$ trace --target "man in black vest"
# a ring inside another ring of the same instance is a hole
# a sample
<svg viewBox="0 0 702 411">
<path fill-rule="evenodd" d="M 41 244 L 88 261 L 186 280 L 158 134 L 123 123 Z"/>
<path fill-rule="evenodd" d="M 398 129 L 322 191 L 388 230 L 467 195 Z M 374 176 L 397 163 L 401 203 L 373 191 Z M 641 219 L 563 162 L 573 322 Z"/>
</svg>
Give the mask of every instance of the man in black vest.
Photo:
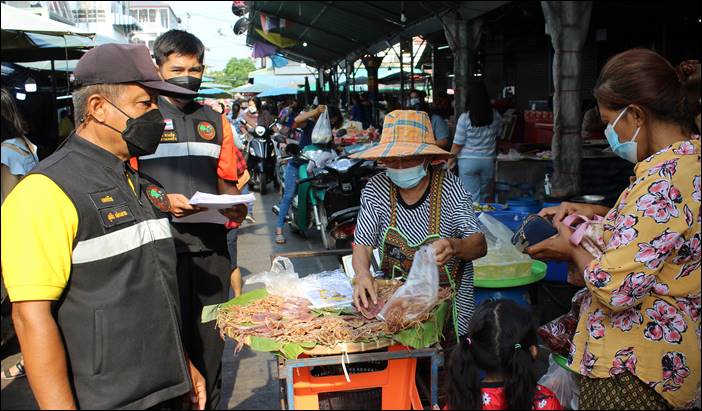
<svg viewBox="0 0 702 411">
<path fill-rule="evenodd" d="M 192 92 L 162 81 L 153 65 L 147 47 L 136 45 L 105 44 L 89 51 L 80 60 L 74 72 L 78 89 L 72 94 L 78 127 L 54 154 L 40 163 L 10 194 L 2 206 L 2 238 L 2 255 L 3 273 L 13 306 L 13 318 L 24 357 L 29 383 L 41 409 L 117 409 L 180 408 L 182 395 L 193 392 L 187 399 L 203 410 L 206 400 L 206 382 L 186 356 L 181 340 L 175 259 L 176 255 L 168 218 L 169 203 L 163 189 L 128 166 L 128 158 L 155 152 L 165 125 L 156 103 L 158 92 L 168 92 L 188 96 Z"/>
<path fill-rule="evenodd" d="M 176 217 L 188 216 L 200 210 L 187 202 L 195 192 L 217 194 L 239 194 L 236 181 L 245 172 L 245 164 L 237 159 L 231 127 L 223 114 L 216 113 L 211 107 L 194 102 L 192 98 L 161 97 L 159 99 L 159 108 L 165 120 L 166 126 L 156 153 L 139 157 L 137 165 L 140 171 L 163 184 L 171 203 L 171 213 Z M 224 343 L 213 323 L 201 324 L 202 307 L 227 301 L 230 279 L 230 270 L 227 243 L 227 232 L 224 224 L 204 223 L 174 223 L 172 225 L 178 257 L 177 266 L 185 347 L 190 358 L 207 380 L 208 408 L 217 408 L 220 399 L 221 365 Z M 158 37 L 154 44 L 154 56 L 162 78 L 169 83 L 198 91 L 204 72 L 204 46 L 198 38 L 185 31 L 171 30 Z M 246 217 L 246 206 L 239 206 L 222 213 L 232 221 L 239 223 Z"/>
</svg>

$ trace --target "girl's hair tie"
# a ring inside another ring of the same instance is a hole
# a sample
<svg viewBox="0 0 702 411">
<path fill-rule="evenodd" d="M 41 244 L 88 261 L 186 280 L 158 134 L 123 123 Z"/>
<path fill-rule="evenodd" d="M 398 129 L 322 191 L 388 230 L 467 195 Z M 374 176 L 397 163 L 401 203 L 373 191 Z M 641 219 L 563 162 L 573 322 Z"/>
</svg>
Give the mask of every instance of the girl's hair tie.
<svg viewBox="0 0 702 411">
<path fill-rule="evenodd" d="M 521 344 L 517 344 L 519 343 L 515 344 L 514 349 L 517 350 L 522 348 Z"/>
<path fill-rule="evenodd" d="M 469 337 L 467 337 L 466 340 L 468 344 L 468 346 L 471 346 L 472 344 L 472 339 Z"/>
</svg>

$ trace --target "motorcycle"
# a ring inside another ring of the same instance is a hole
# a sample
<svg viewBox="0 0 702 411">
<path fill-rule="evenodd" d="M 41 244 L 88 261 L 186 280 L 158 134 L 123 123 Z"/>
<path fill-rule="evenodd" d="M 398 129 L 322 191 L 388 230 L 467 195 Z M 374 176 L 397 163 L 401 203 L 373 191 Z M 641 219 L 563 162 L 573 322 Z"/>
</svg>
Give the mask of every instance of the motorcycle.
<svg viewBox="0 0 702 411">
<path fill-rule="evenodd" d="M 344 156 L 333 159 L 324 164 L 318 160 L 327 151 L 316 145 L 308 145 L 300 152 L 298 145 L 291 145 L 287 147 L 290 157 L 284 158 L 283 161 L 297 160 L 301 164 L 298 170 L 297 192 L 286 218 L 293 231 L 304 235 L 307 230 L 314 228 L 319 231 L 325 249 L 340 248 L 349 248 L 352 242 L 360 207 L 361 191 L 370 177 L 376 173 L 375 162 L 353 159 Z M 280 211 L 276 204 L 272 211 L 277 215 Z"/>
<path fill-rule="evenodd" d="M 246 153 L 247 167 L 251 175 L 251 181 L 252 189 L 257 190 L 264 196 L 267 192 L 267 186 L 270 181 L 273 181 L 276 191 L 279 187 L 279 182 L 276 176 L 276 150 L 273 138 L 274 128 L 278 126 L 277 119 L 268 127 L 260 126 L 256 126 L 250 134 L 246 147 Z M 241 119 L 240 123 L 246 125 L 245 120 Z"/>
</svg>

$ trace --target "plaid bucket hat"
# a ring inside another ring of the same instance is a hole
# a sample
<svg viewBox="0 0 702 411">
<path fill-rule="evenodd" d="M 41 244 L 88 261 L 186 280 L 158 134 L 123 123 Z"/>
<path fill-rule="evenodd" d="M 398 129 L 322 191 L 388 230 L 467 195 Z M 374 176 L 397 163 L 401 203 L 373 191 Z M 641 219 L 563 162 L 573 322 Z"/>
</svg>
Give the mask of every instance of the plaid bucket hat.
<svg viewBox="0 0 702 411">
<path fill-rule="evenodd" d="M 450 153 L 438 147 L 436 143 L 429 116 L 425 112 L 410 110 L 396 110 L 386 115 L 380 143 L 370 148 L 352 155 L 349 157 L 371 160 L 424 156 L 431 156 L 440 159 L 446 159 L 451 157 Z"/>
</svg>

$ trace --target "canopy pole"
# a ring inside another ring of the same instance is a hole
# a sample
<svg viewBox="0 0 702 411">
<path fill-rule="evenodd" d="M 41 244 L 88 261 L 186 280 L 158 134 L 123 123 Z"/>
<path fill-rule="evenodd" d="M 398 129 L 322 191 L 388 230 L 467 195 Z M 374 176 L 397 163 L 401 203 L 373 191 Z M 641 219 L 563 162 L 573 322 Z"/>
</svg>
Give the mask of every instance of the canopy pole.
<svg viewBox="0 0 702 411">
<path fill-rule="evenodd" d="M 400 103 L 403 108 L 408 108 L 405 101 L 404 84 L 404 75 L 403 52 L 403 39 L 404 38 L 400 37 L 400 44 L 399 42 L 400 48 L 399 58 L 400 64 Z"/>
<path fill-rule="evenodd" d="M 414 37 L 411 38 L 410 47 L 411 47 L 410 52 L 410 60 L 411 58 L 410 65 L 411 65 L 410 70 L 410 78 L 411 90 L 415 89 L 414 74 Z"/>
</svg>

